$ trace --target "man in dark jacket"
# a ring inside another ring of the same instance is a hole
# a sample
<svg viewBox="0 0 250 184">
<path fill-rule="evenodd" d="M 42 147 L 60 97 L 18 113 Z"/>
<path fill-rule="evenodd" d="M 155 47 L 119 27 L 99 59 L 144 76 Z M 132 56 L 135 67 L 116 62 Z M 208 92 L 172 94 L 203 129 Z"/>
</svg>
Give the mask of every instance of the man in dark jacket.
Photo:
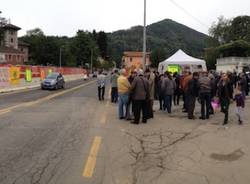
<svg viewBox="0 0 250 184">
<path fill-rule="evenodd" d="M 205 119 L 209 119 L 211 100 L 211 96 L 212 84 L 207 72 L 203 72 L 201 78 L 199 79 L 200 89 L 200 94 L 199 94 L 201 105 L 201 115 L 200 119 L 205 120 Z"/>
<path fill-rule="evenodd" d="M 194 112 L 196 100 L 197 96 L 198 98 L 199 90 L 199 80 L 198 82 L 199 77 L 199 73 L 195 72 L 193 74 L 193 78 L 188 82 L 187 86 L 187 90 L 188 106 L 188 119 L 195 119 Z"/>
<path fill-rule="evenodd" d="M 147 100 L 149 100 L 149 83 L 147 79 L 143 76 L 143 71 L 141 70 L 138 71 L 138 75 L 133 81 L 131 87 L 132 98 L 134 102 L 133 104 L 134 106 L 133 110 L 134 112 L 134 121 L 130 123 L 136 124 L 139 124 L 141 111 L 142 111 L 142 121 L 143 123 L 147 123 Z"/>
</svg>

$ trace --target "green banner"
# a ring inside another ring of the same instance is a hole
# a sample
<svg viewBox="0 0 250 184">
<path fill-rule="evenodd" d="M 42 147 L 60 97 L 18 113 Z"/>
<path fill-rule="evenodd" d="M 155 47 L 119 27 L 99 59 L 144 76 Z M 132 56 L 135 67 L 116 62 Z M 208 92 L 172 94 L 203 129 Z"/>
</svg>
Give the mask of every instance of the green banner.
<svg viewBox="0 0 250 184">
<path fill-rule="evenodd" d="M 176 73 L 177 71 L 178 75 L 181 71 L 181 70 L 179 65 L 168 65 L 168 70 L 167 71 L 172 73 Z"/>
<path fill-rule="evenodd" d="M 26 69 L 25 75 L 26 77 L 26 82 L 32 82 L 32 71 L 30 69 Z"/>
</svg>

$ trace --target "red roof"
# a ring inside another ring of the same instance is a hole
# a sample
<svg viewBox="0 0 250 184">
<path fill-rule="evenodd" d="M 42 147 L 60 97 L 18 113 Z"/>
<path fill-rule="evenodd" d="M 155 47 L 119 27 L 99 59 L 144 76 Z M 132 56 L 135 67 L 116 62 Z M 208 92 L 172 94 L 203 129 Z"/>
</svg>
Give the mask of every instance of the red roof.
<svg viewBox="0 0 250 184">
<path fill-rule="evenodd" d="M 129 57 L 142 57 L 143 56 L 143 52 L 136 52 L 130 51 L 126 51 L 125 53 L 124 51 L 124 56 Z M 148 57 L 151 53 L 149 52 L 148 52 L 146 53 Z"/>
</svg>

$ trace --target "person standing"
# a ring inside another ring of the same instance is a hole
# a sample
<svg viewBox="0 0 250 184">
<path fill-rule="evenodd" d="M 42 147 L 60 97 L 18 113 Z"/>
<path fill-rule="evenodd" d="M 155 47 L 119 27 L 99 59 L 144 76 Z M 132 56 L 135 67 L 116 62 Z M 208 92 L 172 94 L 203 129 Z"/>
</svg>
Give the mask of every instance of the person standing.
<svg viewBox="0 0 250 184">
<path fill-rule="evenodd" d="M 166 76 L 164 80 L 163 79 L 162 88 L 164 95 L 164 101 L 165 107 L 163 108 L 168 110 L 166 111 L 170 114 L 172 111 L 172 101 L 174 93 L 176 86 L 175 82 L 169 72 L 166 72 Z"/>
<path fill-rule="evenodd" d="M 149 98 L 149 83 L 147 79 L 143 76 L 143 71 L 141 70 L 138 71 L 138 76 L 134 78 L 131 88 L 131 92 L 134 104 L 134 121 L 130 122 L 133 124 L 139 124 L 141 113 L 142 110 L 142 121 L 143 123 L 147 123 L 147 118 L 148 120 L 147 113 L 147 105 Z"/>
<path fill-rule="evenodd" d="M 174 94 L 174 105 L 179 105 L 179 100 L 181 95 L 180 80 L 180 75 L 176 72 L 174 75 L 174 79 L 176 86 Z"/>
<path fill-rule="evenodd" d="M 159 100 L 160 110 L 164 110 L 164 105 L 165 107 L 164 103 L 165 105 L 164 100 L 164 92 L 162 88 L 163 83 L 164 79 L 164 75 L 162 73 L 159 77 L 159 80 L 157 86 L 158 84 L 158 96 Z"/>
<path fill-rule="evenodd" d="M 229 108 L 231 98 L 232 100 L 233 92 L 233 86 L 230 82 L 227 74 L 222 74 L 222 76 L 221 80 L 218 85 L 218 96 L 220 100 L 221 108 L 221 113 L 222 111 L 225 115 L 223 125 L 224 125 L 228 124 Z"/>
<path fill-rule="evenodd" d="M 245 99 L 247 92 L 247 81 L 246 77 L 244 73 L 241 73 L 240 75 L 240 79 L 238 83 L 238 84 L 240 87 L 242 94 L 244 97 Z"/>
<path fill-rule="evenodd" d="M 99 71 L 99 73 L 97 77 L 98 94 L 99 101 L 104 101 L 105 90 L 106 82 L 106 75 L 103 75 L 105 74 L 101 71 Z"/>
<path fill-rule="evenodd" d="M 183 92 L 184 106 L 183 104 L 184 108 L 183 106 L 183 112 L 188 112 L 189 103 L 188 92 L 188 84 L 189 82 L 193 77 L 191 73 L 192 72 L 186 72 L 188 71 L 184 72 L 184 75 L 181 83 Z"/>
<path fill-rule="evenodd" d="M 241 90 L 240 86 L 238 86 L 236 90 L 235 96 L 234 99 L 236 103 L 236 114 L 238 118 L 239 125 L 242 125 L 243 123 L 243 112 L 245 105 L 245 98 Z"/>
<path fill-rule="evenodd" d="M 132 114 L 133 116 L 133 100 L 130 92 L 129 96 L 129 100 L 126 111 L 126 119 L 129 120 L 133 119 Z M 130 84 L 131 86 L 132 84 L 132 83 L 137 74 L 136 71 L 132 71 L 129 77 L 128 76 L 128 80 Z"/>
<path fill-rule="evenodd" d="M 199 73 L 195 72 L 193 74 L 193 78 L 188 82 L 186 92 L 187 96 L 185 97 L 188 98 L 188 119 L 195 119 L 194 112 L 196 100 L 197 96 L 198 98 L 199 90 L 199 80 L 198 82 L 199 77 Z"/>
<path fill-rule="evenodd" d="M 211 92 L 212 86 L 210 78 L 209 79 L 208 74 L 207 72 L 203 72 L 201 78 L 199 79 L 200 89 L 200 94 L 199 94 L 201 105 L 201 115 L 200 119 L 205 120 L 205 119 L 209 119 L 210 112 L 211 100 Z"/>
<path fill-rule="evenodd" d="M 118 70 L 114 70 L 114 72 L 111 76 L 110 82 L 111 80 L 111 102 L 113 103 L 117 103 L 118 97 L 118 93 L 117 80 L 119 76 L 118 74 Z"/>
<path fill-rule="evenodd" d="M 148 80 L 149 84 L 149 94 L 148 109 L 147 107 L 148 111 L 148 119 L 155 117 L 153 115 L 153 107 L 155 96 L 154 94 L 155 90 L 155 77 L 154 73 L 149 70 L 151 69 L 147 69 L 145 72 L 145 76 Z"/>
<path fill-rule="evenodd" d="M 217 87 L 216 80 L 213 74 L 209 74 L 209 76 L 208 76 L 211 82 L 211 102 L 213 100 L 216 95 L 216 94 Z M 210 114 L 214 114 L 214 110 L 211 103 L 210 104 Z"/>
<path fill-rule="evenodd" d="M 119 119 L 125 119 L 126 116 L 128 112 L 126 112 L 124 114 L 124 108 L 127 111 L 128 101 L 129 103 L 129 98 L 130 88 L 131 86 L 126 76 L 126 71 L 127 70 L 123 69 L 120 71 L 120 75 L 117 80 L 118 88 L 118 92 L 119 96 L 118 101 L 119 106 L 118 104 L 119 110 L 118 108 L 119 114 Z"/>
</svg>

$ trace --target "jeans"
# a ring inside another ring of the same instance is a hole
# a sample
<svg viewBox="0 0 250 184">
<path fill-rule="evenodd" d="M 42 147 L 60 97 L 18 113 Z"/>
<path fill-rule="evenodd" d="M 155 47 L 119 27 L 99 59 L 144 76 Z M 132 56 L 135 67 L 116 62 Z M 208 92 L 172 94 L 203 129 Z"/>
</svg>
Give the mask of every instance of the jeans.
<svg viewBox="0 0 250 184">
<path fill-rule="evenodd" d="M 167 109 L 168 113 L 171 113 L 172 103 L 172 95 L 166 95 L 164 98 L 165 105 L 165 109 Z"/>
<path fill-rule="evenodd" d="M 100 101 L 103 100 L 104 100 L 105 91 L 105 87 L 102 87 L 98 86 L 98 96 Z"/>
<path fill-rule="evenodd" d="M 125 113 L 124 114 L 124 109 L 127 111 L 127 108 L 129 100 L 129 95 L 127 94 L 120 94 L 119 97 L 118 102 L 119 106 L 118 104 L 119 109 L 118 107 L 119 114 L 119 118 L 125 118 L 126 114 L 127 116 L 127 112 Z"/>
<path fill-rule="evenodd" d="M 201 118 L 204 119 L 209 119 L 210 110 L 211 104 L 211 98 L 210 93 L 202 93 L 200 94 L 201 108 Z"/>
<path fill-rule="evenodd" d="M 222 124 L 227 124 L 228 123 L 228 119 L 229 113 L 228 115 L 229 111 L 230 99 L 226 98 L 222 98 L 220 99 L 221 105 L 221 110 L 225 115 L 224 119 L 224 123 Z"/>
<path fill-rule="evenodd" d="M 118 98 L 118 88 L 116 87 L 112 87 L 111 94 L 111 101 L 112 103 L 116 103 Z"/>
</svg>

